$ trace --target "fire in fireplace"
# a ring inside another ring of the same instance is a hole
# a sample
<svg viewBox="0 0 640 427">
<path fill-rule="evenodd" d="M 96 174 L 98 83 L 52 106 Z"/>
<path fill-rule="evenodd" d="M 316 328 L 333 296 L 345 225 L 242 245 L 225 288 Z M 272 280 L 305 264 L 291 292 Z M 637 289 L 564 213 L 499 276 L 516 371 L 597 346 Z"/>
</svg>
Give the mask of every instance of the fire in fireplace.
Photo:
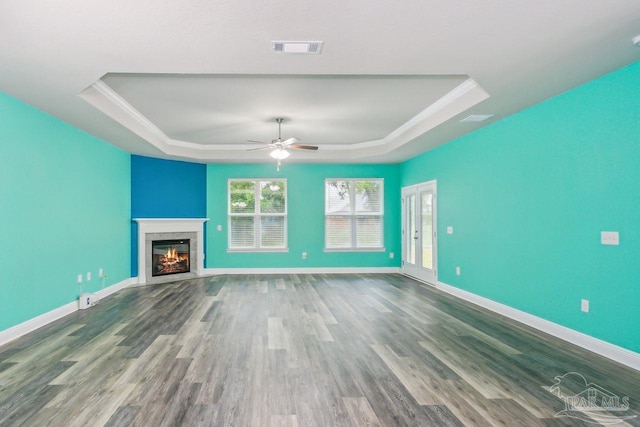
<svg viewBox="0 0 640 427">
<path fill-rule="evenodd" d="M 182 240 L 162 240 L 152 241 L 152 276 L 158 276 L 190 272 L 190 264 L 189 260 L 190 248 L 190 239 L 184 239 Z"/>
</svg>

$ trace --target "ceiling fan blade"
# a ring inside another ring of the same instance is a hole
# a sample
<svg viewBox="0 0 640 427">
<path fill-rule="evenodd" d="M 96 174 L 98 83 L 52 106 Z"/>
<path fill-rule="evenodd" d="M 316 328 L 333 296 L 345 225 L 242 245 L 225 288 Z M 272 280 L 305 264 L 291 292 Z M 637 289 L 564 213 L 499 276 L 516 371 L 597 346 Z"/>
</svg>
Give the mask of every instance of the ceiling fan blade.
<svg viewBox="0 0 640 427">
<path fill-rule="evenodd" d="M 318 150 L 318 146 L 302 145 L 296 144 L 294 144 L 287 147 L 288 148 L 292 149 L 311 150 Z"/>
<path fill-rule="evenodd" d="M 261 147 L 251 148 L 244 151 L 254 151 L 268 149 L 277 147 L 277 145 L 273 143 L 263 141 L 251 140 L 247 140 L 247 142 L 259 144 L 260 144 L 264 145 Z"/>
<path fill-rule="evenodd" d="M 298 142 L 300 139 L 295 137 L 291 137 L 281 142 L 281 144 L 285 147 L 289 146 Z"/>
</svg>

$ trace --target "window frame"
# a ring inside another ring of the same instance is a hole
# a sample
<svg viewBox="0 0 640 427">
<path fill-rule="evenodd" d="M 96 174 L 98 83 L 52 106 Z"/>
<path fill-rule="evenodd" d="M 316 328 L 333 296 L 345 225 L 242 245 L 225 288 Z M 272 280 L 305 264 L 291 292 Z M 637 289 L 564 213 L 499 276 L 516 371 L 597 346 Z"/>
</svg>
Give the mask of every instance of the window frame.
<svg viewBox="0 0 640 427">
<path fill-rule="evenodd" d="M 384 213 L 385 207 L 384 182 L 384 178 L 325 178 L 324 187 L 324 217 L 325 215 L 324 224 L 324 252 L 382 252 L 386 251 L 384 243 Z M 380 190 L 380 211 L 375 213 L 371 212 L 357 212 L 356 202 L 355 201 L 357 192 L 352 189 L 356 189 L 356 182 L 370 181 L 379 182 Z M 327 242 L 327 219 L 330 217 L 339 217 L 348 218 L 350 223 L 351 237 L 350 247 L 328 247 Z M 328 195 L 327 191 L 329 182 L 342 181 L 349 183 L 349 197 L 350 213 L 338 213 L 328 212 Z M 361 247 L 357 246 L 358 236 L 357 220 L 363 217 L 376 217 L 380 218 L 380 246 Z"/>
<path fill-rule="evenodd" d="M 227 226 L 228 230 L 227 237 L 227 253 L 244 252 L 268 252 L 272 253 L 281 252 L 288 252 L 288 183 L 286 178 L 229 178 L 227 184 Z M 260 198 L 262 189 L 261 183 L 274 181 L 283 182 L 285 186 L 284 197 L 284 213 L 265 213 L 261 212 Z M 232 182 L 254 182 L 254 213 L 231 213 L 231 186 Z M 284 237 L 284 246 L 280 247 L 262 247 L 262 224 L 261 219 L 264 217 L 284 217 Z M 231 247 L 232 239 L 232 229 L 231 222 L 233 217 L 250 217 L 254 219 L 254 241 L 252 247 Z"/>
</svg>

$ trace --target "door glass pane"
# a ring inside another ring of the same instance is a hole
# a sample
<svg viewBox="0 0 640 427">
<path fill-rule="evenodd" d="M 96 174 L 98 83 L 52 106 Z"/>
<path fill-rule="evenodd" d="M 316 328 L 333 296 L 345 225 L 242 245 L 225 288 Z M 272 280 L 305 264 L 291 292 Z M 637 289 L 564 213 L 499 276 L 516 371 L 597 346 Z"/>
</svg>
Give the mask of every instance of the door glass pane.
<svg viewBox="0 0 640 427">
<path fill-rule="evenodd" d="M 429 191 L 421 192 L 421 207 L 422 229 L 422 268 L 433 269 L 433 193 L 430 189 Z"/>
<path fill-rule="evenodd" d="M 407 222 L 408 220 L 407 234 L 405 237 L 407 241 L 407 262 L 411 264 L 416 264 L 416 239 L 414 238 L 417 234 L 416 223 L 416 199 L 415 195 L 409 195 L 407 198 Z"/>
</svg>

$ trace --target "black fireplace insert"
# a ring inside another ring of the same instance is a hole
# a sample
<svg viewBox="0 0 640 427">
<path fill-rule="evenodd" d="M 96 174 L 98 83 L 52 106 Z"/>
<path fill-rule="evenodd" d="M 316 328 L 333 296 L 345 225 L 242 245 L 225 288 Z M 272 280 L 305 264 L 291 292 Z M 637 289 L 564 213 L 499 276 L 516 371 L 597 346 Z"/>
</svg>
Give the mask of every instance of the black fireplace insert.
<svg viewBox="0 0 640 427">
<path fill-rule="evenodd" d="M 181 239 L 179 240 L 162 240 L 152 241 L 152 276 L 160 276 L 174 274 L 185 273 L 190 272 L 190 239 Z"/>
</svg>

